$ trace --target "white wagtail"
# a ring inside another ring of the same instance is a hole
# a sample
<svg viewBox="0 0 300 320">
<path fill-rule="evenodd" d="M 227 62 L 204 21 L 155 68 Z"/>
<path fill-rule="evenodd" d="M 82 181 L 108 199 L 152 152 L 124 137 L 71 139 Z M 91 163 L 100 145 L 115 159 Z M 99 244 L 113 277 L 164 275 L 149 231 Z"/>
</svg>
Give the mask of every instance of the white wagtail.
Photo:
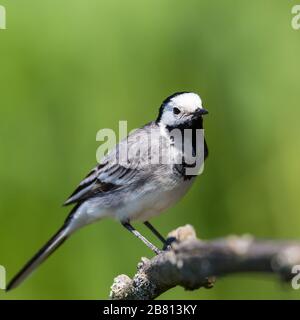
<svg viewBox="0 0 300 320">
<path fill-rule="evenodd" d="M 112 217 L 119 221 L 122 225 L 142 241 L 157 254 L 161 251 L 139 233 L 130 223 L 135 220 L 141 221 L 166 245 L 166 240 L 147 220 L 160 213 L 178 201 L 191 187 L 196 175 L 186 175 L 187 156 L 182 148 L 177 148 L 170 134 L 171 129 L 190 130 L 203 129 L 203 120 L 202 116 L 208 113 L 203 107 L 201 99 L 197 94 L 189 92 L 180 92 L 172 95 L 163 101 L 156 120 L 149 123 L 132 133 L 113 148 L 87 176 L 67 200 L 64 205 L 76 204 L 62 226 L 58 231 L 22 269 L 7 286 L 7 290 L 17 287 L 36 268 L 47 258 L 72 234 L 78 229 L 105 217 Z M 164 149 L 167 145 L 183 158 L 180 164 L 171 162 L 165 164 L 157 163 L 153 164 L 140 159 L 150 158 L 149 148 L 139 148 L 147 143 L 150 132 L 154 132 L 162 141 L 162 153 L 166 153 Z M 128 152 L 126 162 L 120 163 L 117 156 L 125 143 L 128 150 L 134 152 Z M 209 153 L 204 139 L 202 159 L 206 158 Z M 191 138 L 188 143 L 195 150 L 195 139 Z M 136 149 L 144 150 L 137 155 Z"/>
</svg>

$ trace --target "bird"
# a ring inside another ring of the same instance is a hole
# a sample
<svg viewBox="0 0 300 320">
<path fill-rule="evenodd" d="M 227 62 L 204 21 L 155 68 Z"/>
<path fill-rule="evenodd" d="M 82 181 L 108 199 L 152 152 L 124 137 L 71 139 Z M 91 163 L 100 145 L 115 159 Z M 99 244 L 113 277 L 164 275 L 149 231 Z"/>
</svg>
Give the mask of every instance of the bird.
<svg viewBox="0 0 300 320">
<path fill-rule="evenodd" d="M 188 161 L 191 156 L 187 154 L 183 148 L 174 143 L 173 131 L 183 133 L 189 128 L 193 135 L 186 142 L 195 155 L 200 158 L 202 166 L 208 155 L 208 148 L 205 138 L 201 155 L 196 155 L 197 144 L 195 133 L 197 129 L 203 130 L 203 118 L 208 112 L 203 106 L 200 96 L 193 92 L 175 92 L 167 98 L 160 105 L 157 118 L 131 133 L 104 156 L 81 182 L 64 204 L 74 206 L 61 227 L 55 234 L 12 279 L 7 286 L 6 291 L 17 287 L 43 262 L 76 231 L 85 226 L 108 217 L 114 218 L 125 228 L 131 232 L 156 254 L 163 252 L 154 245 L 132 226 L 132 221 L 138 221 L 144 223 L 165 246 L 168 241 L 150 224 L 149 219 L 160 214 L 180 200 L 189 190 L 198 174 L 187 174 L 187 169 L 191 167 Z M 149 137 L 153 137 L 155 146 L 159 145 L 161 150 L 158 161 L 151 162 L 153 155 L 147 146 Z M 161 155 L 170 154 L 176 154 L 175 158 L 183 161 L 160 163 Z M 120 162 L 121 151 L 127 149 L 127 157 Z"/>
</svg>

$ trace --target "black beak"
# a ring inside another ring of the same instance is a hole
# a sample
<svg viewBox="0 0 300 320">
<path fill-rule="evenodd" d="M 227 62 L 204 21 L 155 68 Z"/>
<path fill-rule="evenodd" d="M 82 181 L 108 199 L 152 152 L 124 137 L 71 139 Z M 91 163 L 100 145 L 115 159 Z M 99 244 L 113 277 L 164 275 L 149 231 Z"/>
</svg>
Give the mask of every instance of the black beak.
<svg viewBox="0 0 300 320">
<path fill-rule="evenodd" d="M 193 115 L 194 118 L 199 118 L 201 116 L 208 114 L 208 111 L 206 109 L 202 108 L 198 108 L 194 113 L 194 117 Z"/>
</svg>

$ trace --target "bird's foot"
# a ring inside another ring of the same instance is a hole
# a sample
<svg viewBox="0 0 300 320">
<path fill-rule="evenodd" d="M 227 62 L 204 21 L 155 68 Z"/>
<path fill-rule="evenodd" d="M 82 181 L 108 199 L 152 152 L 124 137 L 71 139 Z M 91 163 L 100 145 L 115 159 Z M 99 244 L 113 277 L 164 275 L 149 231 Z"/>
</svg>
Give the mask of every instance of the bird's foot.
<svg viewBox="0 0 300 320">
<path fill-rule="evenodd" d="M 178 240 L 174 237 L 170 237 L 166 239 L 163 248 L 164 251 L 168 251 L 172 249 L 172 243 L 177 241 Z"/>
</svg>

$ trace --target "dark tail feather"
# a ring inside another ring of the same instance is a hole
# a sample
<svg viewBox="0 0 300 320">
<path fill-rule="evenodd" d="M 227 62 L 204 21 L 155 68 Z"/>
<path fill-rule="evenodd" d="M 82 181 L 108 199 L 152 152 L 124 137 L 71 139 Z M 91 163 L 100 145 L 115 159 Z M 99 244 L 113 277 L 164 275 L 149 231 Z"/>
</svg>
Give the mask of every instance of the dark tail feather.
<svg viewBox="0 0 300 320">
<path fill-rule="evenodd" d="M 34 256 L 17 274 L 10 282 L 5 290 L 8 291 L 17 287 L 21 283 L 43 262 L 65 241 L 68 237 L 68 226 L 66 223 Z"/>
</svg>

